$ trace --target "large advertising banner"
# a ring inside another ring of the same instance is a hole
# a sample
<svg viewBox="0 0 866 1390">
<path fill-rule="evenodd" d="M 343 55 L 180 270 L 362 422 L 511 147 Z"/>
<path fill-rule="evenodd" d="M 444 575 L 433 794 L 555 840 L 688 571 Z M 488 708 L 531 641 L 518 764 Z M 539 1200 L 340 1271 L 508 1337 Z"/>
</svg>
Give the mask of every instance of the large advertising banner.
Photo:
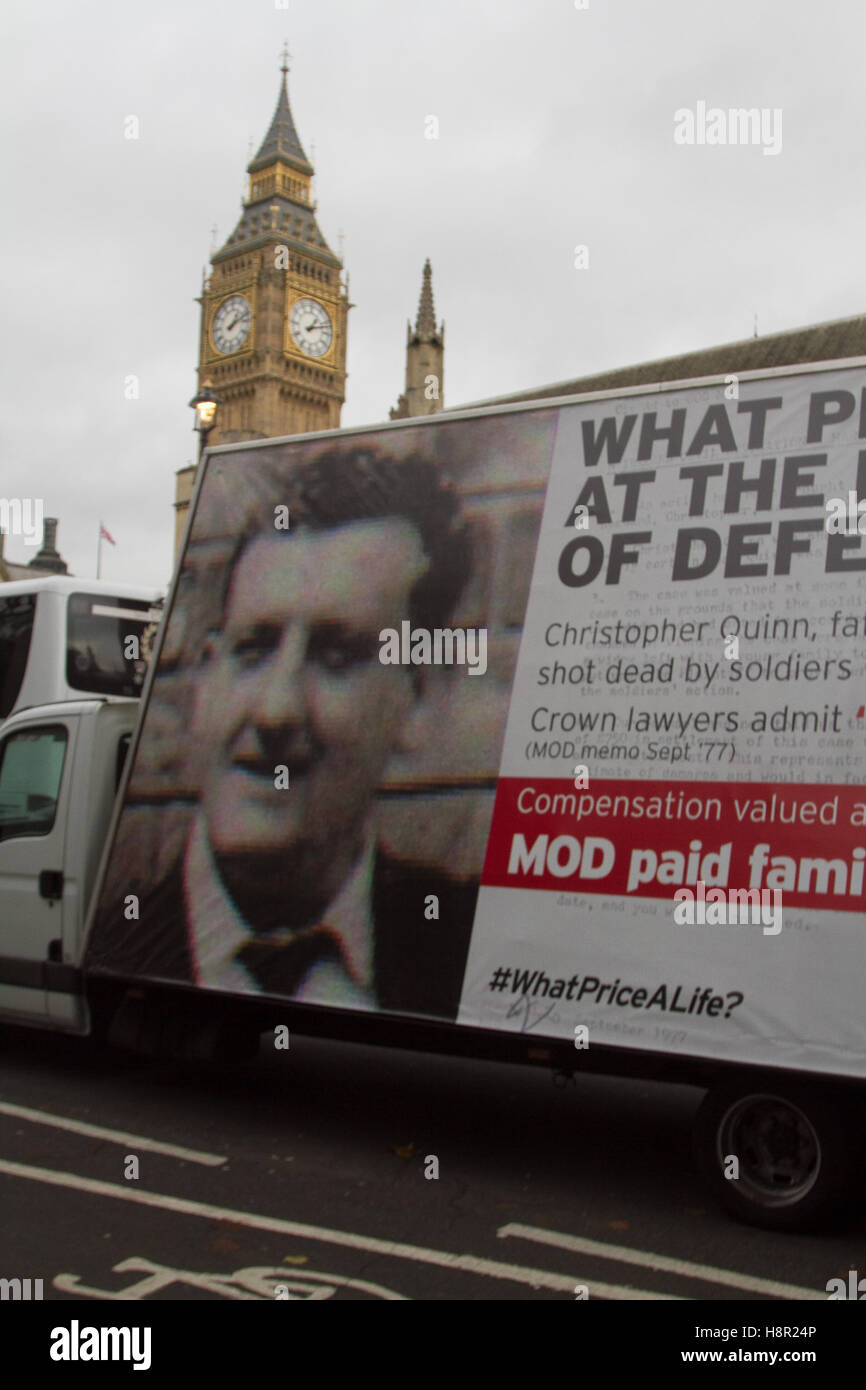
<svg viewBox="0 0 866 1390">
<path fill-rule="evenodd" d="M 866 372 L 850 364 L 752 376 L 233 447 L 207 455 L 91 927 L 86 964 L 91 971 L 336 1009 L 428 1018 L 543 1038 L 866 1075 L 866 602 Z"/>
<path fill-rule="evenodd" d="M 843 1073 L 866 1073 L 866 605 L 864 595 L 866 500 L 866 372 L 847 368 L 578 403 L 561 410 L 507 725 L 492 825 L 461 1001 L 459 1022 L 573 1040 L 578 1048 L 600 1043 Z"/>
</svg>

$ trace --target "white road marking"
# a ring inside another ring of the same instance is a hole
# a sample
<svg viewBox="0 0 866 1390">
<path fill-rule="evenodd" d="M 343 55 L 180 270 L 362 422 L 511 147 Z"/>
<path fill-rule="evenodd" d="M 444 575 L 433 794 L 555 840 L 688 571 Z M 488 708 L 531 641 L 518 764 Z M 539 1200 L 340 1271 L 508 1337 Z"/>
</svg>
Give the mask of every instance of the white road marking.
<svg viewBox="0 0 866 1390">
<path fill-rule="evenodd" d="M 649 1268 L 757 1293 L 764 1293 L 779 1299 L 811 1301 L 825 1300 L 826 1293 L 715 1267 L 575 1236 L 517 1223 L 511 1223 L 501 1227 L 497 1233 L 500 1238 L 513 1236 L 589 1256 L 594 1256 Z"/>
<path fill-rule="evenodd" d="M 276 1298 L 278 1286 L 284 1286 L 290 1299 L 292 1290 L 316 1301 L 332 1297 L 340 1287 L 350 1287 L 389 1301 L 407 1301 L 403 1295 L 368 1281 L 304 1270 L 302 1274 L 280 1267 L 246 1267 L 229 1274 L 209 1274 L 163 1266 L 144 1258 L 130 1257 L 113 1266 L 112 1273 L 143 1272 L 146 1277 L 118 1291 L 103 1290 L 83 1284 L 79 1276 L 60 1273 L 53 1278 L 53 1286 L 63 1292 L 110 1301 L 142 1301 L 150 1294 L 180 1283 L 226 1298 L 245 1301 L 271 1300 Z"/>
<path fill-rule="evenodd" d="M 221 1166 L 227 1162 L 227 1157 L 181 1147 L 142 1136 L 100 1126 L 9 1103 L 0 1102 L 0 1113 L 91 1137 L 107 1139 L 111 1142 L 126 1145 L 132 1150 L 138 1149 L 162 1154 L 211 1167 Z"/>
<path fill-rule="evenodd" d="M 363 1250 L 388 1257 L 407 1259 L 448 1269 L 521 1283 L 533 1287 L 573 1293 L 576 1284 L 586 1284 L 592 1297 L 619 1300 L 681 1301 L 679 1297 L 550 1272 L 467 1255 L 460 1255 L 257 1214 L 130 1188 L 69 1173 L 0 1160 L 0 1173 L 191 1216 L 229 1222 L 246 1227 Z"/>
</svg>

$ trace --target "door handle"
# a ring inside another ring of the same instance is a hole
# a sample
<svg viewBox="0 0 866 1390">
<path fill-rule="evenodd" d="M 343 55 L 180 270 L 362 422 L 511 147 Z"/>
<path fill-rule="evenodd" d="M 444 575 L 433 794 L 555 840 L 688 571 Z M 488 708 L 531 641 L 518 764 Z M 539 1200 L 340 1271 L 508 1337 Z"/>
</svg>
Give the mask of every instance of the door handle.
<svg viewBox="0 0 866 1390">
<path fill-rule="evenodd" d="M 64 877 L 63 871 L 57 870 L 42 870 L 39 875 L 39 893 L 41 897 L 49 900 L 59 900 L 63 897 Z"/>
</svg>

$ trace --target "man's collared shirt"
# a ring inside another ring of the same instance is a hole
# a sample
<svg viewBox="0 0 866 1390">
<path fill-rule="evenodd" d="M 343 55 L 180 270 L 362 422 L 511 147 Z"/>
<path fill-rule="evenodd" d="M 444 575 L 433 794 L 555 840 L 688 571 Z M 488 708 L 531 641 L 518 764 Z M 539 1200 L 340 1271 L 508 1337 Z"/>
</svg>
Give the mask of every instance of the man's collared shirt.
<svg viewBox="0 0 866 1390">
<path fill-rule="evenodd" d="M 184 863 L 184 895 L 188 914 L 193 976 L 204 987 L 236 992 L 260 992 L 260 985 L 234 955 L 247 942 L 266 939 L 275 943 L 291 938 L 291 931 L 278 929 L 258 938 L 241 917 L 222 880 L 209 843 L 204 818 L 196 816 Z M 340 940 L 341 960 L 323 960 L 312 965 L 292 997 L 296 1001 L 372 1009 L 377 1008 L 373 985 L 373 924 L 370 899 L 375 850 L 374 836 L 369 828 L 357 863 L 321 919 Z"/>
</svg>

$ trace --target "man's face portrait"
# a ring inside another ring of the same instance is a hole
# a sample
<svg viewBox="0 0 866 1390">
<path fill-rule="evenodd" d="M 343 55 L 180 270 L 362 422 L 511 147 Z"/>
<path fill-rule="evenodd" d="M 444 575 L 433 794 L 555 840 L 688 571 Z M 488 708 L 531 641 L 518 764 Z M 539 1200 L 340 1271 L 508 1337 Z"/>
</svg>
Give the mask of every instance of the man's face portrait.
<svg viewBox="0 0 866 1390">
<path fill-rule="evenodd" d="M 506 710 L 500 671 L 471 666 L 469 632 L 485 634 L 492 614 L 499 625 L 501 663 L 517 650 L 519 614 L 509 587 L 496 591 L 490 547 L 502 541 L 494 574 L 528 580 L 538 528 L 502 526 L 502 502 L 527 443 L 509 416 L 456 436 L 451 422 L 358 438 L 259 442 L 227 464 L 215 456 L 202 474 L 161 649 L 88 951 L 93 962 L 128 977 L 189 982 L 204 990 L 335 1008 L 456 1019 L 489 826 Z M 404 626 L 428 636 L 466 634 L 465 662 L 455 643 L 395 654 L 387 639 Z M 131 881 L 147 884 L 137 932 L 116 932 Z M 550 415 L 536 447 L 540 471 L 551 451 L 556 415 Z M 515 519 L 525 518 L 527 504 L 519 490 Z M 275 527 L 287 508 L 289 529 Z"/>
<path fill-rule="evenodd" d="M 359 852 L 371 799 L 418 699 L 408 668 L 380 663 L 380 630 L 396 626 L 409 615 L 411 590 L 428 565 L 418 530 L 406 518 L 388 517 L 353 522 L 324 530 L 300 529 L 252 540 L 241 553 L 230 584 L 223 628 L 210 663 L 202 673 L 196 711 L 196 732 L 206 740 L 208 758 L 201 801 L 213 850 L 220 856 L 280 856 L 280 870 L 310 884 L 312 875 L 333 875 L 335 858 L 344 863 Z M 289 788 L 275 788 L 275 769 L 288 767 Z"/>
</svg>

